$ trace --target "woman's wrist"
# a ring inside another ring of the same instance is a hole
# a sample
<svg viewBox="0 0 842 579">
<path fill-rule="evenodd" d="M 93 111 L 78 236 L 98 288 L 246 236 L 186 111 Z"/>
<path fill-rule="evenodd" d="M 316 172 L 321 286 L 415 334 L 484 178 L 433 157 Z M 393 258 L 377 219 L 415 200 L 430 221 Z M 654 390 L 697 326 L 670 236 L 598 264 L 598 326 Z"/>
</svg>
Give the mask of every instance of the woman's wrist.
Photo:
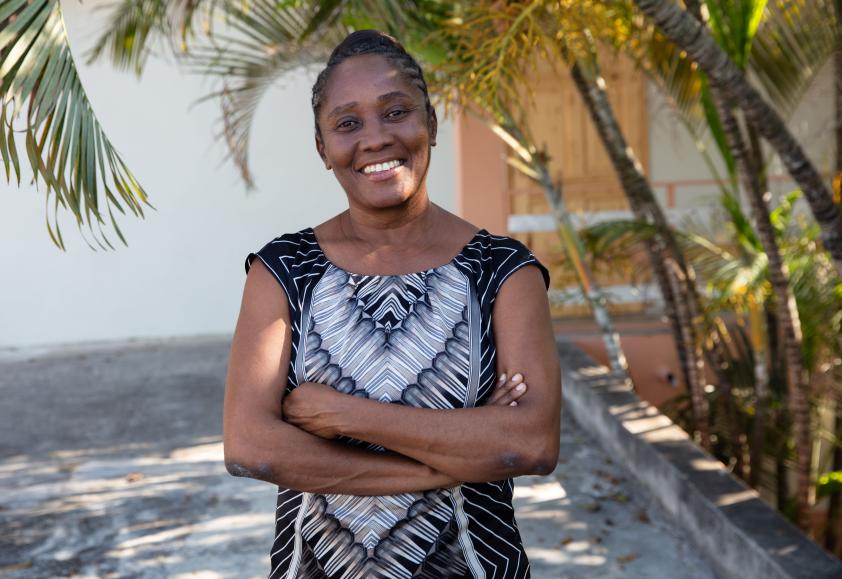
<svg viewBox="0 0 842 579">
<path fill-rule="evenodd" d="M 360 433 L 359 423 L 366 421 L 365 414 L 366 406 L 373 404 L 379 404 L 379 402 L 362 397 L 348 394 L 337 398 L 337 406 L 332 409 L 332 425 L 338 434 L 346 437 L 357 438 Z"/>
</svg>

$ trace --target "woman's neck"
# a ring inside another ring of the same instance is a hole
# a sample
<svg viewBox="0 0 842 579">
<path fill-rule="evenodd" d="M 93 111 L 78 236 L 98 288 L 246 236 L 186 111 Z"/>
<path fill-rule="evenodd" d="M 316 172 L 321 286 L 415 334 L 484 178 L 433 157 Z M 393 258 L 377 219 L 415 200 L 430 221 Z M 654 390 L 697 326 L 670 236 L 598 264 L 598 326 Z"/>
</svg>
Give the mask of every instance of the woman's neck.
<svg viewBox="0 0 842 579">
<path fill-rule="evenodd" d="M 370 247 L 409 246 L 424 239 L 428 239 L 441 210 L 438 206 L 432 203 L 426 195 L 418 195 L 418 200 L 410 199 L 405 206 L 376 211 L 371 211 L 350 206 L 348 210 L 340 215 L 340 226 L 344 235 L 348 241 L 361 242 Z"/>
</svg>

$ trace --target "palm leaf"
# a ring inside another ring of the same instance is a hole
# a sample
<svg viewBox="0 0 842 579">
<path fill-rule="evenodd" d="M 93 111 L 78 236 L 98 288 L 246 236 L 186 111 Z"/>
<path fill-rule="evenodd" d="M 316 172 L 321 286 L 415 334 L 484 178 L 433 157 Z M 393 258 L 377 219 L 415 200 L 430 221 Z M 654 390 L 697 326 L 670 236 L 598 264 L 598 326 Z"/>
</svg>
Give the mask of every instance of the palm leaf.
<svg viewBox="0 0 842 579">
<path fill-rule="evenodd" d="M 169 40 L 170 50 L 175 54 L 187 52 L 191 41 L 196 39 L 197 21 L 201 20 L 201 24 L 208 34 L 212 34 L 214 20 L 226 6 L 248 6 L 245 0 L 123 0 L 96 8 L 109 11 L 107 22 L 92 48 L 86 54 L 87 62 L 91 63 L 107 55 L 114 66 L 124 70 L 130 69 L 140 76 L 153 49 L 153 40 Z"/>
<path fill-rule="evenodd" d="M 785 117 L 790 115 L 816 78 L 821 68 L 839 44 L 840 38 L 840 20 L 833 0 L 770 0 L 753 41 L 748 63 L 751 74 L 762 86 L 779 112 Z"/>
<path fill-rule="evenodd" d="M 77 74 L 57 0 L 24 1 L 12 0 L 0 5 L 0 133 L 0 145 L 7 181 L 12 178 L 12 170 L 19 185 L 21 177 L 20 157 L 15 139 L 22 138 L 35 185 L 43 178 L 48 209 L 47 225 L 51 238 L 58 247 L 65 248 L 58 224 L 59 207 L 72 213 L 79 228 L 86 224 L 94 241 L 101 248 L 112 247 L 103 229 L 105 213 L 119 238 L 126 243 L 113 216 L 112 207 L 124 213 L 123 204 L 136 215 L 143 216 L 143 204 L 149 206 L 146 193 L 129 171 L 104 133 L 93 111 Z M 19 129 L 14 126 L 26 105 L 25 123 Z M 120 196 L 104 193 L 111 190 L 109 179 Z M 109 160 L 109 173 L 104 170 L 104 157 Z"/>
<path fill-rule="evenodd" d="M 222 111 L 220 122 L 222 127 L 217 136 L 223 138 L 228 148 L 228 157 L 236 164 L 247 187 L 254 187 L 248 160 L 248 148 L 254 115 L 263 97 L 276 80 L 285 73 L 302 65 L 325 60 L 331 48 L 343 38 L 348 31 L 343 25 L 329 26 L 301 40 L 310 23 L 317 13 L 318 7 L 311 4 L 295 6 L 264 0 L 249 3 L 247 9 L 230 4 L 223 8 L 227 23 L 226 31 L 207 37 L 204 42 L 194 46 L 184 59 L 185 68 L 192 73 L 217 79 L 221 87 L 198 100 L 220 99 Z"/>
<path fill-rule="evenodd" d="M 740 0 L 733 2 L 711 1 L 705 2 L 710 16 L 708 23 L 711 33 L 734 61 L 747 68 L 751 77 L 759 82 L 775 108 L 785 118 L 790 116 L 839 42 L 841 28 L 835 0 Z M 603 37 L 613 42 L 631 57 L 649 75 L 681 117 L 693 136 L 699 141 L 708 129 L 714 130 L 714 137 L 729 167 L 733 164 L 728 149 L 716 131 L 718 120 L 705 96 L 705 83 L 702 73 L 646 20 L 640 19 L 636 8 L 623 1 L 614 3 L 617 17 L 625 23 L 619 36 L 614 29 L 607 29 Z"/>
</svg>

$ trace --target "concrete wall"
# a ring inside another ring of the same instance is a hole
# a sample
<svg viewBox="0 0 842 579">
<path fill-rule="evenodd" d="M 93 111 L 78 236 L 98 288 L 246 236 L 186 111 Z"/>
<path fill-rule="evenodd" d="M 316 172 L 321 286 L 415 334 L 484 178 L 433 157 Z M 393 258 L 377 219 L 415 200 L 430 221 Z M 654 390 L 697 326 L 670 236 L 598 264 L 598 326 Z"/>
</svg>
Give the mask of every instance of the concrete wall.
<svg viewBox="0 0 842 579">
<path fill-rule="evenodd" d="M 736 478 L 718 461 L 695 445 L 683 430 L 611 375 L 570 342 L 559 340 L 558 347 L 562 368 L 563 399 L 577 423 L 628 469 L 654 495 L 723 579 L 834 579 L 842 576 L 842 563 L 823 550 L 764 502 L 755 491 Z"/>
<path fill-rule="evenodd" d="M 86 67 L 83 55 L 93 43 L 101 16 L 96 7 L 104 2 L 62 2 L 66 24 L 81 77 L 95 111 L 109 138 L 149 194 L 158 211 L 150 211 L 144 221 L 128 217 L 119 220 L 130 246 L 112 252 L 90 251 L 69 219 L 60 219 L 68 251 L 63 253 L 50 242 L 44 223 L 44 194 L 25 179 L 22 186 L 0 184 L 0 349 L 85 341 L 223 333 L 233 332 L 242 289 L 245 256 L 277 235 L 319 223 L 348 207 L 343 192 L 331 174 L 325 171 L 314 150 L 309 92 L 317 71 L 300 71 L 280 81 L 260 106 L 255 119 L 250 154 L 257 191 L 247 194 L 232 162 L 223 160 L 227 149 L 212 136 L 218 131 L 219 106 L 213 101 L 189 109 L 191 103 L 215 88 L 208 81 L 183 73 L 168 59 L 152 58 L 141 81 L 104 63 Z M 445 120 L 440 127 L 428 184 L 433 201 L 454 211 L 453 125 Z"/>
</svg>

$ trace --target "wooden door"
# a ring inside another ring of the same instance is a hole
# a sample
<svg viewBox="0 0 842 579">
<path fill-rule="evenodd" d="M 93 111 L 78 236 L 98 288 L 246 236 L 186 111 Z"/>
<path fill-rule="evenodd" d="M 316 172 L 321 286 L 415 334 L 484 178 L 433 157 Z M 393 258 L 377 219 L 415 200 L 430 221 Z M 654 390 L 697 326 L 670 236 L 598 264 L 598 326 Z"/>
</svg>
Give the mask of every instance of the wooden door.
<svg viewBox="0 0 842 579">
<path fill-rule="evenodd" d="M 541 65 L 532 86 L 533 103 L 528 112 L 528 122 L 538 146 L 545 146 L 550 158 L 550 168 L 553 179 L 561 184 L 565 203 L 571 213 L 627 210 L 628 205 L 613 167 L 585 106 L 568 71 L 564 68 L 555 73 L 548 65 Z M 647 172 L 648 168 L 648 120 L 645 77 L 628 58 L 605 49 L 600 55 L 600 66 L 610 101 L 628 143 Z M 552 270 L 554 287 L 564 288 L 576 285 L 576 280 L 564 264 L 556 232 L 518 232 L 511 235 L 526 243 Z M 510 166 L 508 172 L 508 185 L 511 214 L 545 214 L 550 212 L 541 187 Z M 625 284 L 630 282 L 627 271 L 602 272 L 597 278 L 602 285 Z"/>
</svg>

